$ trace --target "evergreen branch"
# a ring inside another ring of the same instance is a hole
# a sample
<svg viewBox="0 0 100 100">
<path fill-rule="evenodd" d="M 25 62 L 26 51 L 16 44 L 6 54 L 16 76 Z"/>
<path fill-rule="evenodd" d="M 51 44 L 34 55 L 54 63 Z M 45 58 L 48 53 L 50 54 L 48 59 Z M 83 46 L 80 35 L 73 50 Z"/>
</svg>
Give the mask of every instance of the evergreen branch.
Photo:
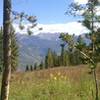
<svg viewBox="0 0 100 100">
<path fill-rule="evenodd" d="M 83 52 L 79 50 L 79 51 L 82 55 L 88 59 L 89 59 L 90 62 L 94 65 L 95 65 L 94 61 L 86 54 Z"/>
</svg>

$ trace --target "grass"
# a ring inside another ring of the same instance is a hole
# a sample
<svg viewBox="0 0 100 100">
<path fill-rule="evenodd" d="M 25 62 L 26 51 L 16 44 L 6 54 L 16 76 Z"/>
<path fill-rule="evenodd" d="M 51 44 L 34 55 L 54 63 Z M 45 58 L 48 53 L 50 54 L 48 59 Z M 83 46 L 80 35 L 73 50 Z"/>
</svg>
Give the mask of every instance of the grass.
<svg viewBox="0 0 100 100">
<path fill-rule="evenodd" d="M 10 93 L 9 100 L 94 100 L 95 96 L 94 94 L 95 94 L 94 82 L 92 78 L 92 74 L 89 74 L 89 69 L 81 65 L 82 66 L 76 67 L 68 67 L 70 68 L 64 67 L 54 68 L 46 70 L 37 71 L 29 72 L 19 72 L 12 74 L 11 79 Z M 99 77 L 100 77 L 99 69 L 97 70 L 98 80 L 100 79 Z"/>
</svg>

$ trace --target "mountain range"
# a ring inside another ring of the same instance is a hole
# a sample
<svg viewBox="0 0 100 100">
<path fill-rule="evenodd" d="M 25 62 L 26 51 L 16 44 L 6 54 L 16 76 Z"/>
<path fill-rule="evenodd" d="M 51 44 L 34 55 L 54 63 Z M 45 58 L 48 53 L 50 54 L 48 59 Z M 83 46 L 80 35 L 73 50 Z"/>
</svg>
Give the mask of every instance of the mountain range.
<svg viewBox="0 0 100 100">
<path fill-rule="evenodd" d="M 37 35 L 31 35 L 31 36 L 24 34 L 17 33 L 17 35 L 16 33 L 19 49 L 19 68 L 23 69 L 23 67 L 24 69 L 26 65 L 33 65 L 34 63 L 38 63 L 42 61 L 43 59 L 44 61 L 44 58 L 48 50 L 48 48 L 50 48 L 54 51 L 58 52 L 58 53 L 60 52 L 60 48 L 61 40 L 59 38 L 60 33 L 40 33 Z"/>
<path fill-rule="evenodd" d="M 47 32 L 49 33 L 40 33 L 36 35 L 31 35 L 16 33 L 17 40 L 19 48 L 19 68 L 21 69 L 25 69 L 26 65 L 34 65 L 34 63 L 39 63 L 44 60 L 45 56 L 46 55 L 49 48 L 53 51 L 57 52 L 59 55 L 60 53 L 61 48 L 60 45 L 63 41 L 62 41 L 59 39 L 60 33 L 53 33 Z M 87 43 L 85 44 L 88 44 L 92 41 L 90 41 L 87 39 L 86 39 L 84 34 L 82 34 L 83 37 L 85 42 Z M 79 36 L 75 36 L 75 40 L 77 40 L 77 37 Z"/>
</svg>

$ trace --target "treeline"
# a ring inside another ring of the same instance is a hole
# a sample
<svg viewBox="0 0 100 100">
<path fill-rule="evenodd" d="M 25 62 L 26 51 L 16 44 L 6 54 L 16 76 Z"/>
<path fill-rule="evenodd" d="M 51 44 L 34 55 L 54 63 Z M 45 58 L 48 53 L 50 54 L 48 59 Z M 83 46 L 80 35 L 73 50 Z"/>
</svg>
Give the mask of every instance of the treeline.
<svg viewBox="0 0 100 100">
<path fill-rule="evenodd" d="M 56 52 L 54 52 L 50 49 L 48 49 L 47 55 L 45 57 L 45 68 L 49 68 L 63 66 L 77 65 L 82 64 L 81 58 L 81 54 L 77 51 L 70 51 L 65 49 L 65 45 L 63 44 L 61 44 L 61 52 L 59 56 Z"/>
<path fill-rule="evenodd" d="M 46 55 L 44 60 L 43 61 L 42 60 L 40 64 L 36 63 L 35 62 L 34 66 L 30 65 L 26 65 L 26 71 L 29 71 L 38 70 L 51 68 L 63 66 L 72 66 L 81 64 L 85 63 L 82 61 L 82 58 L 80 52 L 79 52 L 76 50 L 73 51 L 69 49 L 66 49 L 65 44 L 61 44 L 60 47 L 61 45 L 61 50 L 60 54 L 57 54 L 56 52 L 49 48 Z"/>
<path fill-rule="evenodd" d="M 56 54 L 58 53 L 49 48 L 46 55 L 44 60 L 43 61 L 42 60 L 40 64 L 36 63 L 34 64 L 33 69 L 34 70 L 44 69 L 57 67 L 64 66 L 73 66 L 83 64 L 87 64 L 88 59 L 84 57 L 83 56 L 81 52 L 79 51 L 83 51 L 87 54 L 88 51 L 90 56 L 91 54 L 91 43 L 87 44 L 84 40 L 84 39 L 80 34 L 80 37 L 79 35 L 75 41 L 74 40 L 69 43 L 71 45 L 67 45 L 63 43 L 59 46 L 61 46 L 61 52 L 58 54 Z M 96 62 L 100 62 L 100 59 L 99 55 L 95 55 Z M 71 44 L 75 44 L 73 43 L 77 44 L 78 51 L 77 49 L 73 49 L 73 45 Z M 67 34 L 63 34 L 63 33 L 59 36 L 63 36 L 63 35 L 68 37 Z M 27 68 L 26 66 L 26 69 L 30 69 L 31 71 L 31 68 Z M 85 48 L 83 50 L 83 47 L 87 47 Z"/>
</svg>

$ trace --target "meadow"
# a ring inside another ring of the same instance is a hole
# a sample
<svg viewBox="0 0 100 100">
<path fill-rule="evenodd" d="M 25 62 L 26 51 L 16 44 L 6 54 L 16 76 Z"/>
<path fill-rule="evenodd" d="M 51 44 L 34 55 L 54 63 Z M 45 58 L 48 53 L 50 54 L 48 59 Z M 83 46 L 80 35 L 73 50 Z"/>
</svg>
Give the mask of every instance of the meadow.
<svg viewBox="0 0 100 100">
<path fill-rule="evenodd" d="M 11 79 L 10 93 L 9 100 L 95 100 L 95 89 L 93 77 L 91 71 L 88 67 L 81 65 L 80 66 L 70 67 L 62 67 L 47 69 L 29 72 L 17 72 L 12 74 Z M 100 69 L 98 68 L 97 67 L 97 72 L 99 87 L 100 87 Z M 98 89 L 100 90 L 100 88 Z"/>
</svg>

